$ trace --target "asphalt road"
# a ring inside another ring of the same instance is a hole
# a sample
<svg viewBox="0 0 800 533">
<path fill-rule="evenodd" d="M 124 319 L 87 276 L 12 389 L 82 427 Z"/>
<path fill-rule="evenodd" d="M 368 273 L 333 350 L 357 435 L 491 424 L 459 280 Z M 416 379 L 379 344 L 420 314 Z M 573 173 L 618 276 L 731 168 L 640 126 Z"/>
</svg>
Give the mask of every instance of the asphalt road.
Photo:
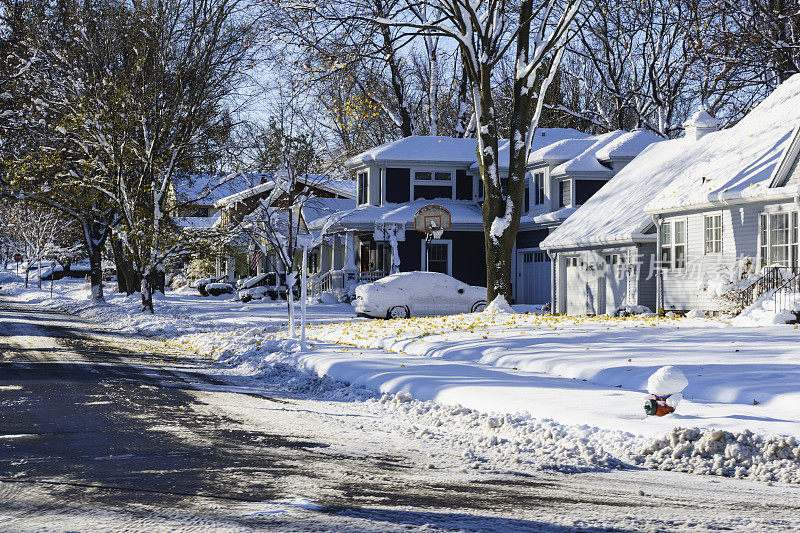
<svg viewBox="0 0 800 533">
<path fill-rule="evenodd" d="M 451 471 L 431 471 L 420 452 L 404 442 L 370 436 L 355 414 L 349 423 L 346 404 L 331 414 L 329 406 L 276 389 L 262 390 L 216 371 L 214 364 L 173 351 L 163 343 L 118 335 L 68 316 L 0 300 L 0 531 L 172 531 L 323 530 L 404 531 L 409 529 L 491 531 L 642 531 L 730 529 L 755 530 L 799 529 L 800 491 L 752 483 L 655 472 L 601 472 L 577 475 L 544 473 L 540 476 L 461 474 Z M 245 423 L 235 415 L 239 406 L 269 414 L 257 423 Z"/>
</svg>

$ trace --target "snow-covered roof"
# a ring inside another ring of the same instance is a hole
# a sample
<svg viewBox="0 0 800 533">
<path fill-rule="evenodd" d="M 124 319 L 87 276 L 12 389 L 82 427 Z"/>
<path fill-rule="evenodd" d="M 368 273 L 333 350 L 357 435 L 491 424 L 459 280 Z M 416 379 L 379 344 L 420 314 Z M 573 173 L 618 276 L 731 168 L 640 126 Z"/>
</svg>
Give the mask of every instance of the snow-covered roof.
<svg viewBox="0 0 800 533">
<path fill-rule="evenodd" d="M 332 193 L 352 199 L 355 199 L 356 193 L 356 183 L 352 180 L 333 179 L 326 175 L 309 175 L 307 176 L 298 176 L 297 181 Z M 215 204 L 216 207 L 224 207 L 270 191 L 275 187 L 276 181 L 271 178 L 268 181 L 240 191 L 225 197 L 219 199 Z"/>
<path fill-rule="evenodd" d="M 582 138 L 576 138 L 564 139 L 540 149 L 532 152 L 529 157 L 529 164 L 534 164 L 542 162 L 552 165 L 556 165 L 564 162 L 578 155 L 590 147 L 594 144 L 593 139 L 588 136 Z"/>
<path fill-rule="evenodd" d="M 612 178 L 597 192 L 570 216 L 541 243 L 541 247 L 549 250 L 600 244 L 653 240 L 653 236 L 647 236 L 643 233 L 651 222 L 651 217 L 643 211 L 645 204 L 672 180 L 672 176 L 652 171 L 666 164 L 673 158 L 675 150 L 674 143 L 683 144 L 683 139 L 650 144 L 644 151 Z"/>
<path fill-rule="evenodd" d="M 665 183 L 665 187 L 654 196 L 645 206 L 646 211 L 653 213 L 674 211 L 689 208 L 699 208 L 731 202 L 755 201 L 772 196 L 792 196 L 798 193 L 797 187 L 770 187 L 774 172 L 788 150 L 794 130 L 800 123 L 800 75 L 796 74 L 782 84 L 758 106 L 731 128 L 707 134 L 697 140 L 685 138 L 665 143 L 664 154 L 658 165 L 641 157 L 628 164 L 639 166 L 646 179 Z"/>
<path fill-rule="evenodd" d="M 621 129 L 611 132 L 595 136 L 591 138 L 592 144 L 582 152 L 554 168 L 550 175 L 554 175 L 584 173 L 601 174 L 605 173 L 611 175 L 614 171 L 601 163 L 598 159 L 597 152 L 611 142 L 615 140 L 625 133 Z"/>
<path fill-rule="evenodd" d="M 359 154 L 347 160 L 344 165 L 349 168 L 355 167 L 365 164 L 385 162 L 406 162 L 433 161 L 452 164 L 469 165 L 476 161 L 476 154 L 477 140 L 473 138 L 458 138 L 438 136 L 411 136 L 377 146 Z"/>
<path fill-rule="evenodd" d="M 434 204 L 445 208 L 451 213 L 451 224 L 477 224 L 482 225 L 483 221 L 480 207 L 470 201 L 446 200 L 431 200 L 419 199 L 408 203 L 400 204 L 387 204 L 380 207 L 367 205 L 320 218 L 309 222 L 309 228 L 317 230 L 332 223 L 337 226 L 359 228 L 370 227 L 376 222 L 386 222 L 403 223 L 413 225 L 414 216 L 418 210 L 424 206 Z"/>
<path fill-rule="evenodd" d="M 570 206 L 568 207 L 563 207 L 555 211 L 537 215 L 530 214 L 522 216 L 520 220 L 520 224 L 530 223 L 547 225 L 561 222 L 573 214 L 577 209 L 577 207 Z"/>
<path fill-rule="evenodd" d="M 736 125 L 723 131 L 708 134 L 699 139 L 684 138 L 654 143 L 645 149 L 542 242 L 543 249 L 558 249 L 610 243 L 655 241 L 655 235 L 642 233 L 652 224 L 650 213 L 705 207 L 717 203 L 747 199 L 764 199 L 771 195 L 792 195 L 800 193 L 797 187 L 768 187 L 775 169 L 791 139 L 794 128 L 800 123 L 800 75 L 794 75 Z"/>
<path fill-rule="evenodd" d="M 664 139 L 650 132 L 642 130 L 634 130 L 623 134 L 606 144 L 596 152 L 597 158 L 601 161 L 628 161 L 633 159 L 646 147 L 655 142 L 663 141 Z"/>
<path fill-rule="evenodd" d="M 256 173 L 212 173 L 182 174 L 175 177 L 174 186 L 176 196 L 179 202 L 188 202 L 200 205 L 213 205 L 221 199 L 249 188 L 270 177 L 270 174 Z"/>
<path fill-rule="evenodd" d="M 588 135 L 577 130 L 569 128 L 537 128 L 532 142 L 531 153 L 567 139 L 578 139 L 588 137 Z M 510 144 L 509 140 L 501 140 L 498 144 L 498 162 L 501 169 L 508 170 L 510 163 Z M 477 161 L 473 158 L 474 163 L 472 164 L 471 169 L 477 169 L 479 165 Z M 530 164 L 531 160 L 530 157 L 528 163 Z"/>
<path fill-rule="evenodd" d="M 219 220 L 221 213 L 217 212 L 215 215 L 207 217 L 172 217 L 172 221 L 178 226 L 185 230 L 202 229 L 209 229 L 215 226 Z"/>
</svg>

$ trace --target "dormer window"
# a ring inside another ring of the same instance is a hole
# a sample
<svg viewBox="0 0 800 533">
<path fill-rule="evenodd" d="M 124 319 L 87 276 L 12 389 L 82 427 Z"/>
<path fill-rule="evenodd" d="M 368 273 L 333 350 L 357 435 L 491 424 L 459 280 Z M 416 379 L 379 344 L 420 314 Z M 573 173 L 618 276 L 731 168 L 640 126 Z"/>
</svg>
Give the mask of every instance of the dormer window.
<svg viewBox="0 0 800 533">
<path fill-rule="evenodd" d="M 559 207 L 565 207 L 571 205 L 571 184 L 570 180 L 564 180 L 559 182 Z"/>
</svg>

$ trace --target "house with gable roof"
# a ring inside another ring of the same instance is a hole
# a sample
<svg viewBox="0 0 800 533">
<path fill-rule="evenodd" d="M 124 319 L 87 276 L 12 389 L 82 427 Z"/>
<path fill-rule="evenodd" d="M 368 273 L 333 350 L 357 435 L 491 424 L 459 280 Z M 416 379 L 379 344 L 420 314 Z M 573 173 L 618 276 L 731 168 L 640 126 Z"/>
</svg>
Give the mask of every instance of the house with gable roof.
<svg viewBox="0 0 800 533">
<path fill-rule="evenodd" d="M 601 314 L 639 305 L 655 310 L 723 312 L 729 310 L 731 294 L 750 303 L 762 290 L 777 289 L 794 278 L 798 270 L 798 215 L 800 207 L 800 75 L 792 76 L 734 126 L 718 132 L 719 122 L 701 107 L 685 124 L 686 135 L 681 138 L 651 144 L 625 166 L 614 177 L 543 241 L 542 246 L 552 256 L 553 311 L 574 314 Z"/>
</svg>

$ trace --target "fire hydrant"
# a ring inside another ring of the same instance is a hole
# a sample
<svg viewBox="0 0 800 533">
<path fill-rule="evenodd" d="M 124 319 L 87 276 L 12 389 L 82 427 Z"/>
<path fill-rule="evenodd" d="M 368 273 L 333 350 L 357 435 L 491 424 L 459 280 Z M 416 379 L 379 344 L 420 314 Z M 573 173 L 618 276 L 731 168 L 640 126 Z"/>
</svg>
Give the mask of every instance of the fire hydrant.
<svg viewBox="0 0 800 533">
<path fill-rule="evenodd" d="M 646 401 L 644 406 L 646 415 L 651 416 L 664 416 L 674 412 L 680 402 L 683 398 L 682 392 L 688 384 L 688 380 L 681 370 L 673 366 L 666 366 L 659 369 L 649 377 L 648 382 L 647 390 L 650 396 Z"/>
<path fill-rule="evenodd" d="M 646 415 L 653 416 L 664 416 L 675 411 L 675 408 L 666 403 L 668 396 L 658 396 L 652 395 L 645 403 L 644 407 Z"/>
</svg>

